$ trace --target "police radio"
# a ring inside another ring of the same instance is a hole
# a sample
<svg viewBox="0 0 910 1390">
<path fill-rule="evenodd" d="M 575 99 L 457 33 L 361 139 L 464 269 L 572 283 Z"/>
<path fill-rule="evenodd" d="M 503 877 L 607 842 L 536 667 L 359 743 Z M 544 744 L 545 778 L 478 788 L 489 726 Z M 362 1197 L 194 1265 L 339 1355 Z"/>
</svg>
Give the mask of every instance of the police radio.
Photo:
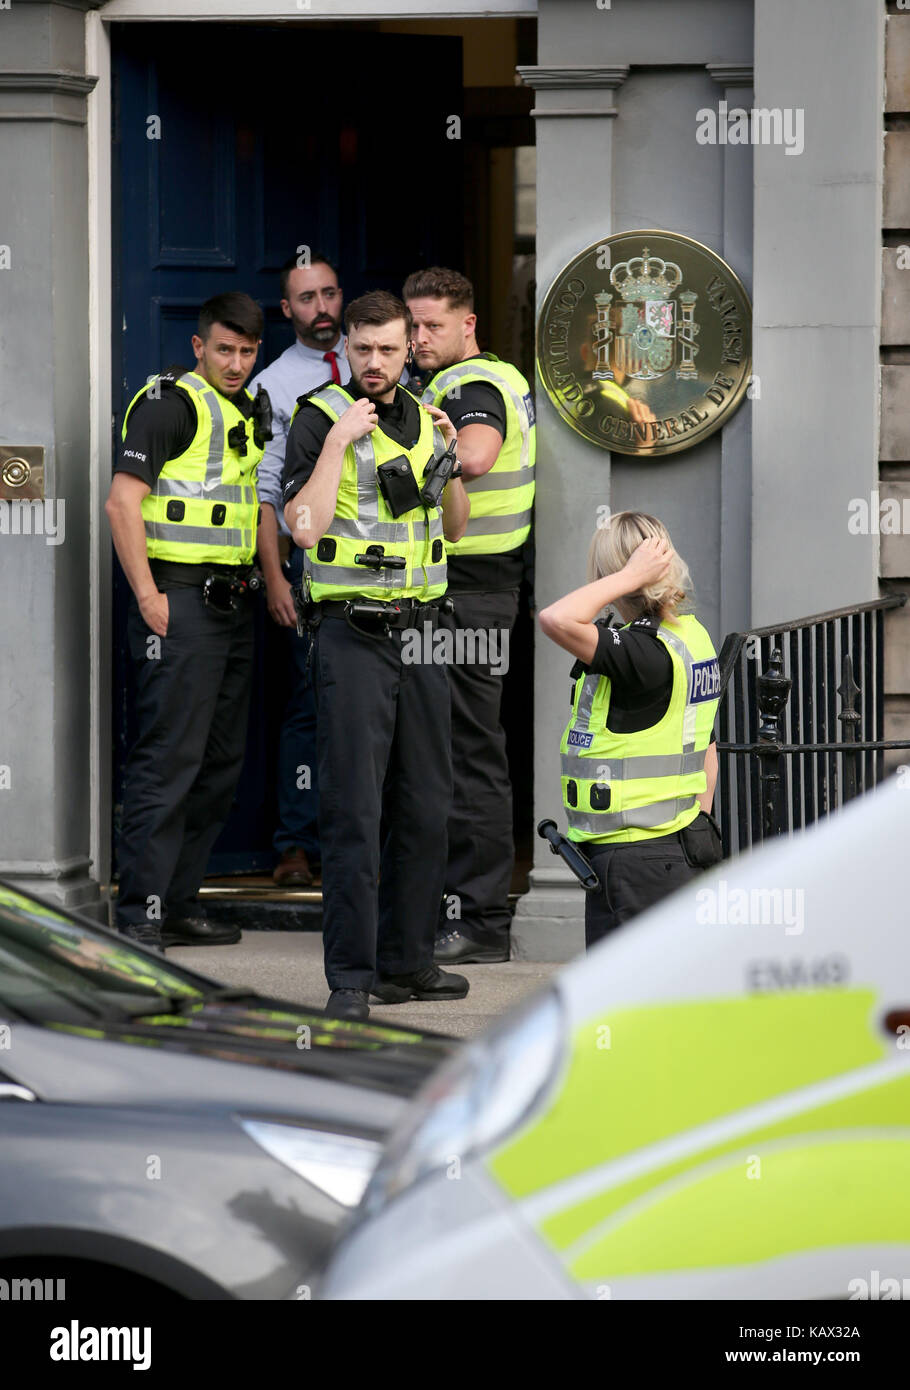
<svg viewBox="0 0 910 1390">
<path fill-rule="evenodd" d="M 425 472 L 423 484 L 420 490 L 420 499 L 426 507 L 438 507 L 442 492 L 446 484 L 451 478 L 460 476 L 461 470 L 455 455 L 457 438 L 449 444 L 445 452 L 438 458 L 432 459 Z"/>
<path fill-rule="evenodd" d="M 261 448 L 274 437 L 272 428 L 273 416 L 270 398 L 266 390 L 260 384 L 254 397 L 252 415 L 254 430 L 254 441 L 257 447 Z"/>
</svg>

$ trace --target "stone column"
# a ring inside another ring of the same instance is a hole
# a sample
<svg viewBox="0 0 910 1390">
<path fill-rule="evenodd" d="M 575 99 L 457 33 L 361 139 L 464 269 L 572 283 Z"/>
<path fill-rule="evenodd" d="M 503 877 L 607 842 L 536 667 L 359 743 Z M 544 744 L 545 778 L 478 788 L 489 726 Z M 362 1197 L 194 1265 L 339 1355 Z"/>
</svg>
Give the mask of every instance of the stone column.
<svg viewBox="0 0 910 1390">
<path fill-rule="evenodd" d="M 627 65 L 519 67 L 521 78 L 536 91 L 538 193 L 538 310 L 549 285 L 567 261 L 582 248 L 612 233 L 612 179 L 614 96 L 628 74 Z M 570 433 L 537 383 L 538 446 L 536 510 L 536 600 L 539 608 L 546 606 L 580 578 L 579 567 L 595 524 L 598 504 L 609 500 L 610 470 L 609 453 Z M 513 924 L 514 949 L 523 957 L 539 960 L 567 959 L 584 949 L 584 892 L 543 841 L 535 838 L 535 861 L 528 894 L 521 897 Z M 535 652 L 534 821 L 550 817 L 562 824 L 558 738 L 567 719 L 571 657 L 540 637 Z"/>
<path fill-rule="evenodd" d="M 761 399 L 753 407 L 752 623 L 763 625 L 867 601 L 878 597 L 878 537 L 848 532 L 851 498 L 870 498 L 878 477 L 879 352 L 881 295 L 882 131 L 885 6 L 872 0 L 755 0 L 755 66 L 757 99 L 763 112 L 789 114 L 791 143 L 774 138 L 754 144 L 754 370 L 761 380 Z"/>
<path fill-rule="evenodd" d="M 69 0 L 64 4 L 17 0 L 0 14 L 0 326 L 3 366 L 0 375 L 0 462 L 24 455 L 28 463 L 43 464 L 44 503 L 25 503 L 9 476 L 0 495 L 0 591 L 4 595 L 0 647 L 0 876 L 72 905 L 98 898 L 89 858 L 90 708 L 90 608 L 89 563 L 92 522 L 89 505 L 88 238 L 86 102 L 96 80 L 85 73 L 84 13 L 93 0 Z"/>
<path fill-rule="evenodd" d="M 726 423 L 721 434 L 721 513 L 720 538 L 722 583 L 720 605 L 720 634 L 744 630 L 751 624 L 751 402 L 747 399 Z M 723 237 L 721 255 L 736 270 L 752 297 L 752 247 L 753 163 L 751 146 L 726 144 L 723 153 Z M 753 68 L 748 65 L 716 62 L 706 64 L 708 73 L 722 89 L 728 111 L 738 108 L 751 109 L 753 102 Z M 760 382 L 751 389 L 760 391 Z"/>
</svg>

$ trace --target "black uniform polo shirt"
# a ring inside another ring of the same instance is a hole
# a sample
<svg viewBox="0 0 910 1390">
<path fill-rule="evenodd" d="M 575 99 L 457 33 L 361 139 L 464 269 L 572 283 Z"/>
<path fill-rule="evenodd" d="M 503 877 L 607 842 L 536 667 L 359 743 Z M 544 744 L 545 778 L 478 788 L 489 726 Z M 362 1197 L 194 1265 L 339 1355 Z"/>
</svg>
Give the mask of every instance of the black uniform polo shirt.
<svg viewBox="0 0 910 1390">
<path fill-rule="evenodd" d="M 282 497 L 285 504 L 305 485 L 312 475 L 334 421 L 317 405 L 307 399 L 311 392 L 300 398 L 300 407 L 289 428 L 282 481 Z M 386 404 L 374 401 L 380 426 L 384 434 L 407 449 L 415 447 L 420 435 L 420 414 L 418 404 L 398 386 L 393 402 Z M 345 390 L 356 399 L 365 394 L 353 380 Z"/>
<path fill-rule="evenodd" d="M 196 433 L 198 418 L 193 404 L 185 391 L 163 380 L 160 397 L 145 395 L 136 402 L 130 414 L 125 438 L 121 444 L 114 471 L 128 473 L 141 479 L 151 490 L 167 461 L 178 457 L 188 448 Z M 247 419 L 252 415 L 252 402 L 244 388 L 228 398 Z M 168 368 L 169 374 L 180 375 L 187 371 L 183 366 Z"/>
</svg>

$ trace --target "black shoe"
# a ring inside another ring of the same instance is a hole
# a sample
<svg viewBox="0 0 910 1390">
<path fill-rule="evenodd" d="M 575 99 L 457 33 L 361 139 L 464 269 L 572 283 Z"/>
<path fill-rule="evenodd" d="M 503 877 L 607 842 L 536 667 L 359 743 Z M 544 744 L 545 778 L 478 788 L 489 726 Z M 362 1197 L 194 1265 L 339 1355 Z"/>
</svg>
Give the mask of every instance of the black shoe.
<svg viewBox="0 0 910 1390">
<path fill-rule="evenodd" d="M 508 938 L 502 945 L 481 942 L 456 928 L 437 935 L 434 952 L 434 961 L 443 964 L 493 963 L 506 962 L 510 959 L 510 944 Z"/>
<path fill-rule="evenodd" d="M 162 951 L 163 949 L 161 930 L 157 923 L 126 924 L 118 929 L 127 939 L 142 946 Z"/>
<path fill-rule="evenodd" d="M 366 991 L 355 989 L 342 988 L 332 990 L 324 1012 L 331 1017 L 363 1021 L 368 1019 L 370 1015 L 368 995 Z"/>
<path fill-rule="evenodd" d="M 470 989 L 466 977 L 440 970 L 436 965 L 429 965 L 416 973 L 378 979 L 371 990 L 373 996 L 388 1004 L 402 1003 L 412 999 L 428 1001 L 439 1000 L 452 1000 L 464 998 Z"/>
<path fill-rule="evenodd" d="M 164 947 L 179 946 L 215 946 L 239 943 L 241 939 L 241 929 L 235 925 L 214 923 L 204 918 L 179 918 L 168 917 L 163 925 L 161 934 Z"/>
</svg>

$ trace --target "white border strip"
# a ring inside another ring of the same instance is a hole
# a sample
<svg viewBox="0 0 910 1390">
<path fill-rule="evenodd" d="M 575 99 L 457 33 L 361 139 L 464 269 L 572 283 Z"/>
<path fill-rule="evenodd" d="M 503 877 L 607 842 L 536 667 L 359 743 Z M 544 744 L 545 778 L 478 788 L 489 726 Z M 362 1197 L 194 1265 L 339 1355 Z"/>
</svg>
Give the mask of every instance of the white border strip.
<svg viewBox="0 0 910 1390">
<path fill-rule="evenodd" d="M 110 536 L 103 508 L 111 479 L 111 310 L 111 75 L 109 34 L 98 12 L 86 14 L 86 71 L 99 79 L 87 102 L 88 182 L 90 439 L 89 476 L 90 502 L 90 850 L 93 876 L 105 889 L 110 880 L 111 858 L 111 563 Z"/>
<path fill-rule="evenodd" d="M 486 18 L 521 15 L 537 16 L 538 0 L 438 0 L 394 0 L 384 5 L 377 4 L 377 0 L 282 0 L 235 0 L 228 11 L 226 0 L 110 0 L 98 13 L 103 20 L 161 21 L 189 19 L 229 22 L 248 20 L 292 21 L 297 20 L 392 20 L 403 19 L 440 20 Z"/>
</svg>

